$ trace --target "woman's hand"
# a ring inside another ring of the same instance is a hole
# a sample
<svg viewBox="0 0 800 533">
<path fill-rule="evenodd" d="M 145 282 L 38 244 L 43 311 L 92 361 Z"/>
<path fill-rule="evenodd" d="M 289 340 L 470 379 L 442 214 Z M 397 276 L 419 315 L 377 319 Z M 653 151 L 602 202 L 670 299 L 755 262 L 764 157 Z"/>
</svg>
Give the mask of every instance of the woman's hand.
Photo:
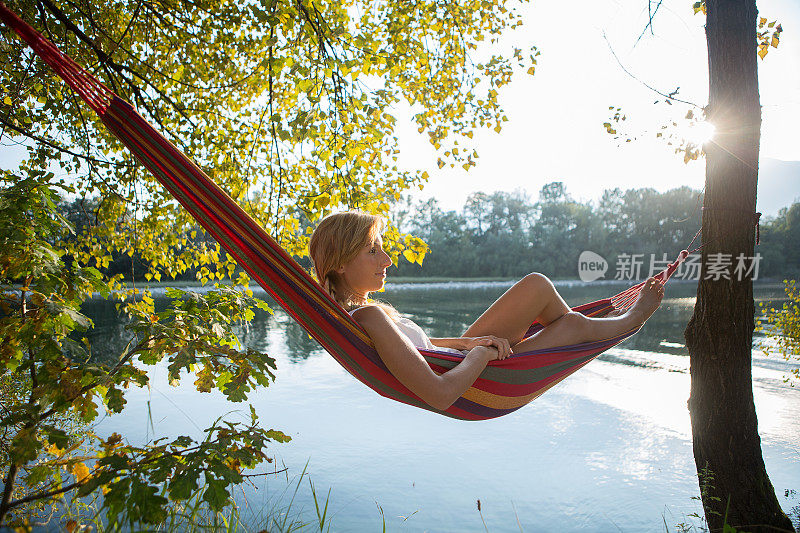
<svg viewBox="0 0 800 533">
<path fill-rule="evenodd" d="M 472 357 L 476 358 L 481 361 L 482 368 L 484 367 L 490 362 L 499 359 L 499 353 L 495 346 L 476 346 L 467 352 L 465 360 L 469 360 Z"/>
<path fill-rule="evenodd" d="M 497 353 L 496 359 L 503 360 L 513 353 L 508 340 L 490 335 L 486 336 L 476 337 L 463 337 L 464 347 L 465 350 L 471 350 L 476 347 L 492 347 L 496 349 Z"/>
</svg>

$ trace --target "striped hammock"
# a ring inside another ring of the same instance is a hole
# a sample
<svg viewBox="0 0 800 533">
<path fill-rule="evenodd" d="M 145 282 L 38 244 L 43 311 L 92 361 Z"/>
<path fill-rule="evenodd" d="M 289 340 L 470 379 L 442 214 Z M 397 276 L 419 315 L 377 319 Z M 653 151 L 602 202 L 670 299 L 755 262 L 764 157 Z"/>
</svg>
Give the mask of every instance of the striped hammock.
<svg viewBox="0 0 800 533">
<path fill-rule="evenodd" d="M 108 128 L 245 270 L 276 301 L 354 377 L 382 396 L 457 419 L 472 420 L 490 419 L 510 413 L 530 402 L 602 353 L 635 333 L 638 328 L 615 337 L 599 341 L 515 354 L 504 360 L 490 362 L 474 384 L 448 409 L 441 411 L 428 405 L 396 379 L 385 366 L 368 336 L 343 308 L 234 201 L 198 167 L 140 116 L 133 107 L 110 90 L 0 2 L 0 18 L 10 27 L 93 109 Z M 644 284 L 640 283 L 612 297 L 572 308 L 588 316 L 603 317 L 614 309 L 627 309 L 633 304 Z M 458 354 L 419 350 L 434 372 L 442 373 L 456 366 L 464 357 Z M 660 274 L 664 282 L 669 278 L 687 254 L 683 253 Z M 543 327 L 535 322 L 527 334 L 535 333 Z"/>
</svg>

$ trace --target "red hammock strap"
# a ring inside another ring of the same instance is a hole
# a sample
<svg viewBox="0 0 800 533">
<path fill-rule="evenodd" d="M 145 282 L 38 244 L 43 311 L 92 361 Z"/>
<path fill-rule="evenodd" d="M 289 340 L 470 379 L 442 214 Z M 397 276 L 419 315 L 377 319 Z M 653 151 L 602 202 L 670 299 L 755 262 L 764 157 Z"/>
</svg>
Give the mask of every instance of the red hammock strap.
<svg viewBox="0 0 800 533">
<path fill-rule="evenodd" d="M 65 80 L 68 85 L 80 95 L 95 112 L 102 114 L 106 109 L 114 93 L 110 90 L 85 69 L 63 53 L 53 44 L 20 18 L 17 14 L 10 10 L 4 3 L 0 1 L 0 18 L 21 37 L 49 67 Z"/>
<path fill-rule="evenodd" d="M 612 297 L 611 300 L 614 309 L 624 310 L 630 308 L 635 302 L 645 282 L 642 282 Z M 668 281 L 677 269 L 681 263 L 683 263 L 690 253 L 688 250 L 684 249 L 679 254 L 675 261 L 671 263 L 662 271 L 653 276 L 659 278 L 664 284 Z"/>
</svg>

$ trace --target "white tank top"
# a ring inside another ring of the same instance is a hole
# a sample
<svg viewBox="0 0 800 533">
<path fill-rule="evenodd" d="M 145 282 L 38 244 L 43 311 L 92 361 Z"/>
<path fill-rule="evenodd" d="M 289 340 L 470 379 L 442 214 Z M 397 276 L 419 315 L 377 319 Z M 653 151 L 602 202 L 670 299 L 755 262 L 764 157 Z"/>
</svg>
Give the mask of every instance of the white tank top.
<svg viewBox="0 0 800 533">
<path fill-rule="evenodd" d="M 411 320 L 405 317 L 401 317 L 394 322 L 398 328 L 411 342 L 415 347 L 427 350 L 441 351 L 460 354 L 466 353 L 456 349 L 436 346 L 432 344 L 431 340 L 421 327 Z M 361 307 L 349 312 L 351 315 Z"/>
</svg>

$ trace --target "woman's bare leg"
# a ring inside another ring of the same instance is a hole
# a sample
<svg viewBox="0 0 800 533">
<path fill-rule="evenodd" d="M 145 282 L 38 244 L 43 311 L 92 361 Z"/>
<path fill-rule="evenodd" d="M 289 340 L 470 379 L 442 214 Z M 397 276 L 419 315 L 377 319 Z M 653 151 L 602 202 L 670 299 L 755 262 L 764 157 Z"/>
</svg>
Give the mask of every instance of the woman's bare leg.
<svg viewBox="0 0 800 533">
<path fill-rule="evenodd" d="M 546 277 L 532 274 L 513 286 L 467 329 L 465 336 L 495 335 L 509 340 L 515 352 L 548 348 L 610 338 L 641 326 L 658 307 L 663 295 L 663 285 L 652 277 L 646 282 L 639 297 L 633 307 L 623 314 L 610 318 L 590 318 L 576 312 L 572 312 Z M 546 327 L 523 342 L 522 337 L 535 319 Z"/>
<path fill-rule="evenodd" d="M 491 335 L 507 339 L 513 345 L 520 342 L 532 323 L 538 321 L 544 325 L 552 323 L 570 311 L 568 306 L 547 277 L 536 272 L 525 277 L 509 289 L 488 308 L 465 332 L 464 336 L 471 337 Z"/>
</svg>

